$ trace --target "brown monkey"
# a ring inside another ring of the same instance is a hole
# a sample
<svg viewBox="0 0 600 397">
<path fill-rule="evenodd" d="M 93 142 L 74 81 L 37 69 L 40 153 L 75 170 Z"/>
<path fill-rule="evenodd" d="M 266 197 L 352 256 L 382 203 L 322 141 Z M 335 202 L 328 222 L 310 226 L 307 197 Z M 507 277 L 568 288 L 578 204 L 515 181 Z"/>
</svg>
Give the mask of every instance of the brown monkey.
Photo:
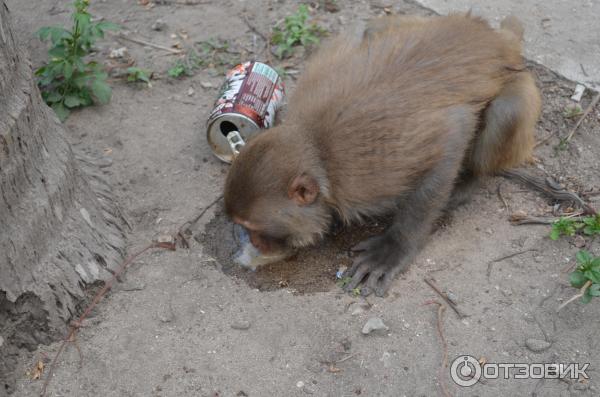
<svg viewBox="0 0 600 397">
<path fill-rule="evenodd" d="M 525 69 L 521 53 L 521 26 L 515 18 L 507 18 L 496 32 L 484 20 L 468 15 L 452 15 L 438 18 L 391 18 L 377 21 L 366 30 L 362 40 L 341 36 L 324 45 L 309 62 L 289 103 L 287 118 L 281 125 L 259 134 L 244 147 L 230 169 L 225 186 L 225 209 L 234 221 L 249 229 L 252 243 L 263 252 L 313 244 L 326 233 L 333 220 L 338 219 L 348 224 L 369 217 L 393 213 L 393 223 L 384 234 L 367 240 L 355 247 L 360 253 L 347 273 L 352 278 L 346 288 L 351 291 L 364 280 L 363 294 L 375 293 L 382 297 L 397 273 L 405 269 L 422 246 L 441 212 L 448 205 L 460 175 L 480 176 L 516 166 L 530 158 L 534 141 L 534 127 L 540 112 L 540 96 L 532 77 Z"/>
</svg>

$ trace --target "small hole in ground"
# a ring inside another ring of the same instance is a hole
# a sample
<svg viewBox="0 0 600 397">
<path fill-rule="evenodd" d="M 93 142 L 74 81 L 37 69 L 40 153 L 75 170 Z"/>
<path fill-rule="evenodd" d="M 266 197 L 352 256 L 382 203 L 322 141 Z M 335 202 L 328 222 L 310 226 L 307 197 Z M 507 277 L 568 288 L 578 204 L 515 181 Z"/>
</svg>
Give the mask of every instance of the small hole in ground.
<svg viewBox="0 0 600 397">
<path fill-rule="evenodd" d="M 255 271 L 251 271 L 241 267 L 232 261 L 232 256 L 237 251 L 233 230 L 233 225 L 222 210 L 217 212 L 215 216 L 206 226 L 205 233 L 197 238 L 203 245 L 206 253 L 217 260 L 221 265 L 223 272 L 237 279 L 241 279 L 251 287 L 264 291 L 270 291 L 284 288 L 288 288 L 300 294 L 329 291 L 337 287 L 336 273 L 341 266 L 350 266 L 352 259 L 349 254 L 350 248 L 363 240 L 384 230 L 384 225 L 374 222 L 364 226 L 356 226 L 337 230 L 333 232 L 322 242 L 316 246 L 299 250 L 297 254 L 286 260 L 262 266 Z"/>
</svg>

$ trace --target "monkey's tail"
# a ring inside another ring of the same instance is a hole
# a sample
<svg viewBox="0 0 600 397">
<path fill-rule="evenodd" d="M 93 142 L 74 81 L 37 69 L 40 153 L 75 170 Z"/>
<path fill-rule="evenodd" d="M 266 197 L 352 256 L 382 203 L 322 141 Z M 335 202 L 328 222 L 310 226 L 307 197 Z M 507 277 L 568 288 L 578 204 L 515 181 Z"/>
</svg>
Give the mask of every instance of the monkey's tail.
<svg viewBox="0 0 600 397">
<path fill-rule="evenodd" d="M 519 41 L 522 41 L 524 33 L 524 29 L 522 23 L 515 15 L 510 15 L 506 17 L 503 20 L 500 25 L 502 29 L 512 33 L 517 37 Z"/>
</svg>

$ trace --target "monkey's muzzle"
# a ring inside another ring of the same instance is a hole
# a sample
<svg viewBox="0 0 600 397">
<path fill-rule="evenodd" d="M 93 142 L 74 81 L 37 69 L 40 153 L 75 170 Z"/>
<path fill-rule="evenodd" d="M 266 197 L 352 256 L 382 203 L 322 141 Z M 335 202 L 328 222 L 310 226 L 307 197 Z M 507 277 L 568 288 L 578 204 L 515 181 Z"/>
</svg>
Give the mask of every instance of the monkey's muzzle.
<svg viewBox="0 0 600 397">
<path fill-rule="evenodd" d="M 283 260 L 289 257 L 293 254 L 293 250 L 289 249 L 265 254 L 261 253 L 251 242 L 249 233 L 245 228 L 235 223 L 233 231 L 237 247 L 237 251 L 233 254 L 233 261 L 239 265 L 254 271 L 257 267 Z"/>
</svg>

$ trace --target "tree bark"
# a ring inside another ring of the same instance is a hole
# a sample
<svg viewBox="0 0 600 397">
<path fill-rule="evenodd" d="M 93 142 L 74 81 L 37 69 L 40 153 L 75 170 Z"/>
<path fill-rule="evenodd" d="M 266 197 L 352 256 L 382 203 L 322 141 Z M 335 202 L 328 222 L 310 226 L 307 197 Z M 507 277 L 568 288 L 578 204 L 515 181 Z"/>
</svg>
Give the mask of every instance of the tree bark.
<svg viewBox="0 0 600 397">
<path fill-rule="evenodd" d="M 63 127 L 54 114 L 43 102 L 32 76 L 31 65 L 23 48 L 18 46 L 12 33 L 9 10 L 4 1 L 0 0 L 0 394 L 12 388 L 11 373 L 16 363 L 16 356 L 20 348 L 34 349 L 40 344 L 46 344 L 63 335 L 66 323 L 78 312 L 78 305 L 85 296 L 86 286 L 109 277 L 122 258 L 125 246 L 118 209 L 112 199 L 109 185 L 104 181 L 100 170 L 93 161 L 74 152 L 67 141 Z"/>
</svg>

